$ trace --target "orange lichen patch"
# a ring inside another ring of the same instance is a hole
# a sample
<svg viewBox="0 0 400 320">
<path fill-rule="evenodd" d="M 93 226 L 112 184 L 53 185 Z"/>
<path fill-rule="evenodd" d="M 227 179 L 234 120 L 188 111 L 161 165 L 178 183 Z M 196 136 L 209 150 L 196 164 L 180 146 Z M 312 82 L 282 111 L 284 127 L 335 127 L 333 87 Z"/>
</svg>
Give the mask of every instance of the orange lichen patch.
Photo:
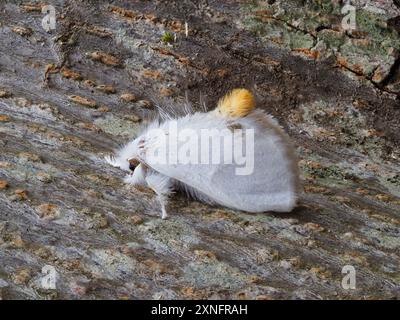
<svg viewBox="0 0 400 320">
<path fill-rule="evenodd" d="M 63 67 L 60 72 L 61 72 L 61 75 L 66 78 L 75 80 L 79 81 L 82 80 L 82 76 L 79 73 L 65 67 Z"/>
<path fill-rule="evenodd" d="M 299 110 L 294 110 L 289 114 L 288 119 L 289 121 L 295 124 L 297 124 L 303 121 L 304 121 L 303 116 L 303 112 Z"/>
<path fill-rule="evenodd" d="M 175 20 L 167 22 L 167 27 L 171 29 L 172 31 L 177 32 L 181 32 L 185 30 L 184 25 L 181 21 Z"/>
<path fill-rule="evenodd" d="M 221 220 L 230 218 L 231 216 L 228 212 L 221 210 L 216 210 L 211 214 L 207 216 L 214 220 Z"/>
<path fill-rule="evenodd" d="M 12 96 L 13 95 L 9 92 L 5 90 L 1 90 L 0 88 L 0 98 L 8 98 Z"/>
<path fill-rule="evenodd" d="M 194 252 L 195 256 L 199 259 L 216 259 L 216 255 L 212 252 L 205 250 L 194 250 Z"/>
<path fill-rule="evenodd" d="M 351 66 L 351 70 L 358 74 L 362 75 L 366 75 L 364 73 L 364 70 L 362 66 L 358 64 L 354 64 Z"/>
<path fill-rule="evenodd" d="M 53 204 L 47 203 L 46 203 L 39 205 L 36 209 L 36 210 L 40 218 L 43 218 L 48 219 L 53 218 L 57 216 L 59 212 L 57 206 Z"/>
<path fill-rule="evenodd" d="M 369 107 L 369 103 L 366 101 L 361 99 L 357 99 L 353 101 L 352 104 L 355 108 L 361 110 L 370 108 Z"/>
<path fill-rule="evenodd" d="M 160 54 L 174 57 L 177 61 L 184 65 L 194 67 L 191 63 L 190 59 L 187 57 L 182 56 L 164 48 L 154 47 L 153 50 L 159 52 Z"/>
<path fill-rule="evenodd" d="M 22 3 L 21 5 L 20 3 L 20 7 L 23 11 L 28 12 L 37 12 L 41 13 L 42 11 L 42 7 L 46 4 L 40 3 Z"/>
<path fill-rule="evenodd" d="M 99 112 L 103 112 L 103 113 L 111 111 L 110 110 L 110 108 L 106 106 L 102 106 L 97 109 Z"/>
<path fill-rule="evenodd" d="M 305 223 L 304 226 L 307 229 L 311 231 L 320 232 L 326 231 L 325 230 L 325 228 L 324 228 L 318 224 L 311 222 L 307 222 L 309 223 Z"/>
<path fill-rule="evenodd" d="M 185 297 L 191 299 L 205 299 L 208 297 L 207 290 L 205 289 L 196 289 L 193 287 L 183 287 L 180 291 L 181 294 Z"/>
<path fill-rule="evenodd" d="M 33 32 L 31 28 L 28 27 L 16 26 L 11 29 L 14 33 L 20 34 L 18 35 L 23 36 L 28 36 L 32 35 Z"/>
<path fill-rule="evenodd" d="M 97 106 L 97 105 L 96 101 L 88 98 L 80 97 L 82 96 L 73 95 L 68 97 L 70 101 L 71 101 L 78 104 L 88 107 L 92 108 L 96 108 Z"/>
<path fill-rule="evenodd" d="M 348 263 L 356 263 L 360 265 L 369 266 L 368 260 L 367 257 L 364 256 L 357 252 L 349 252 L 347 253 L 346 253 L 342 256 L 343 260 L 347 262 Z"/>
<path fill-rule="evenodd" d="M 352 44 L 355 46 L 367 48 L 371 45 L 371 40 L 369 39 L 351 39 Z"/>
<path fill-rule="evenodd" d="M 138 16 L 137 12 L 136 12 L 132 10 L 125 9 L 117 6 L 111 5 L 110 7 L 109 5 L 109 10 L 114 13 L 124 18 L 133 19 Z"/>
<path fill-rule="evenodd" d="M 10 243 L 11 243 L 13 247 L 18 248 L 23 248 L 25 245 L 25 243 L 20 234 L 14 234 L 11 236 Z"/>
<path fill-rule="evenodd" d="M 0 161 L 0 168 L 9 168 L 13 165 L 9 162 L 3 161 Z"/>
<path fill-rule="evenodd" d="M 174 57 L 180 63 L 186 66 L 193 66 L 190 60 L 190 58 L 182 56 L 166 49 L 158 48 L 153 48 L 154 50 L 159 52 L 160 54 Z"/>
<path fill-rule="evenodd" d="M 277 20 L 273 17 L 274 12 L 272 10 L 268 10 L 266 9 L 264 10 L 258 10 L 254 11 L 254 16 L 255 20 L 261 21 L 262 22 L 268 22 Z"/>
<path fill-rule="evenodd" d="M 261 284 L 264 280 L 260 277 L 257 275 L 250 275 L 248 278 L 248 282 L 254 284 Z"/>
<path fill-rule="evenodd" d="M 54 64 L 47 64 L 45 67 L 44 77 L 44 81 L 47 81 L 49 79 L 49 75 L 52 74 L 58 73 L 59 71 L 59 67 Z"/>
<path fill-rule="evenodd" d="M 143 223 L 144 219 L 141 216 L 137 215 L 133 215 L 131 216 L 130 216 L 128 220 L 129 220 L 129 222 L 135 225 L 139 225 Z"/>
<path fill-rule="evenodd" d="M 218 77 L 223 78 L 228 75 L 229 71 L 226 69 L 217 69 L 215 72 L 215 73 Z"/>
<path fill-rule="evenodd" d="M 338 117 L 342 117 L 344 116 L 344 112 L 336 110 L 326 110 L 326 113 L 328 117 L 333 117 L 337 118 Z"/>
<path fill-rule="evenodd" d="M 292 50 L 298 52 L 308 57 L 316 60 L 320 58 L 321 53 L 319 51 L 306 48 L 296 48 Z"/>
<path fill-rule="evenodd" d="M 21 160 L 33 162 L 41 162 L 41 159 L 39 155 L 28 152 L 20 152 L 18 155 L 18 156 Z"/>
<path fill-rule="evenodd" d="M 389 202 L 391 201 L 391 197 L 389 195 L 385 194 L 377 194 L 375 197 L 377 200 L 385 202 Z"/>
<path fill-rule="evenodd" d="M 137 97 L 133 94 L 129 93 L 125 93 L 121 95 L 120 98 L 122 101 L 127 103 L 136 101 L 137 99 Z"/>
<path fill-rule="evenodd" d="M 363 195 L 368 195 L 370 193 L 369 190 L 361 188 L 358 188 L 354 191 L 357 193 Z"/>
<path fill-rule="evenodd" d="M 8 182 L 4 180 L 0 180 L 0 190 L 3 190 L 8 188 L 9 186 Z"/>
<path fill-rule="evenodd" d="M 348 62 L 344 57 L 338 56 L 337 55 L 336 60 L 339 65 L 344 67 L 348 69 L 352 69 L 351 68 Z"/>
<path fill-rule="evenodd" d="M 254 11 L 255 16 L 256 15 L 263 16 L 273 16 L 274 12 L 273 10 L 263 9 L 262 10 L 258 10 Z"/>
<path fill-rule="evenodd" d="M 336 57 L 337 63 L 341 66 L 352 71 L 358 75 L 362 76 L 364 73 L 362 66 L 361 66 L 357 64 L 349 64 L 349 62 L 343 57 L 339 55 L 339 56 Z"/>
<path fill-rule="evenodd" d="M 400 199 L 392 199 L 391 202 L 392 204 L 400 206 Z"/>
<path fill-rule="evenodd" d="M 143 108 L 150 109 L 153 107 L 153 103 L 148 100 L 141 100 L 137 102 L 137 104 L 138 106 Z"/>
<path fill-rule="evenodd" d="M 319 186 L 309 185 L 305 185 L 303 188 L 306 193 L 310 193 L 325 194 L 329 192 L 327 188 Z"/>
<path fill-rule="evenodd" d="M 174 94 L 174 90 L 170 89 L 171 88 L 162 87 L 159 91 L 161 96 L 168 97 L 172 96 Z"/>
<path fill-rule="evenodd" d="M 365 31 L 357 30 L 349 30 L 351 35 L 352 35 L 352 37 L 360 39 L 365 38 L 369 36 L 369 33 Z M 346 32 L 348 32 L 347 29 Z"/>
<path fill-rule="evenodd" d="M 147 260 L 143 261 L 143 264 L 152 271 L 157 273 L 162 274 L 166 273 L 168 269 L 163 265 L 156 261 L 151 259 L 145 259 Z"/>
<path fill-rule="evenodd" d="M 162 77 L 161 73 L 157 70 L 155 70 L 145 69 L 142 73 L 142 75 L 146 78 L 150 78 L 156 80 L 158 80 L 162 78 Z"/>
<path fill-rule="evenodd" d="M 327 279 L 331 277 L 332 277 L 332 273 L 329 271 L 325 269 L 327 268 L 321 267 L 312 267 L 309 271 L 314 274 L 318 277 L 322 279 Z"/>
<path fill-rule="evenodd" d="M 250 295 L 249 297 L 248 293 L 244 292 L 239 292 L 237 293 L 236 294 L 236 298 L 239 300 L 250 300 Z"/>
<path fill-rule="evenodd" d="M 351 203 L 351 199 L 347 197 L 338 195 L 334 196 L 333 195 L 332 199 L 340 203 L 346 204 L 350 204 Z"/>
<path fill-rule="evenodd" d="M 52 179 L 51 175 L 45 172 L 38 172 L 36 175 L 36 179 L 42 182 L 43 182 L 47 183 L 51 181 Z"/>
<path fill-rule="evenodd" d="M 380 137 L 384 136 L 384 133 L 381 131 L 380 131 L 373 129 L 366 129 L 368 130 L 363 130 L 362 132 L 365 137 Z"/>
<path fill-rule="evenodd" d="M 144 17 L 144 19 L 153 23 L 156 23 L 160 20 L 153 14 L 145 14 Z"/>
<path fill-rule="evenodd" d="M 94 132 L 98 132 L 98 133 L 102 132 L 101 128 L 100 128 L 92 123 L 86 122 L 80 122 L 76 125 L 79 127 L 83 129 L 89 130 Z"/>
<path fill-rule="evenodd" d="M 112 36 L 112 32 L 105 28 L 98 26 L 88 26 L 84 29 L 87 33 L 95 35 L 101 38 L 111 37 Z"/>
<path fill-rule="evenodd" d="M 96 89 L 100 91 L 108 94 L 112 94 L 116 93 L 116 90 L 114 86 L 110 85 L 99 85 L 95 87 L 97 88 Z"/>
<path fill-rule="evenodd" d="M 124 115 L 124 119 L 125 119 L 132 122 L 140 122 L 141 120 L 141 118 L 134 114 L 127 114 L 129 115 Z"/>
<path fill-rule="evenodd" d="M 100 62 L 106 65 L 113 66 L 120 66 L 121 63 L 119 59 L 109 54 L 99 51 L 93 51 L 95 52 L 88 53 L 87 56 L 93 60 L 96 61 Z"/>
<path fill-rule="evenodd" d="M 27 200 L 28 198 L 28 194 L 26 190 L 20 189 L 18 189 L 14 191 L 14 193 L 16 197 L 16 199 L 21 201 L 23 200 Z"/>
<path fill-rule="evenodd" d="M 180 291 L 182 295 L 186 297 L 190 297 L 194 296 L 195 289 L 192 287 L 182 287 Z"/>
<path fill-rule="evenodd" d="M 81 263 L 80 260 L 76 259 L 70 259 L 72 260 L 67 260 L 62 262 L 63 267 L 68 270 L 71 271 L 79 269 L 81 267 Z"/>
<path fill-rule="evenodd" d="M 87 79 L 87 81 L 86 79 L 83 83 L 86 85 L 90 87 L 95 87 L 96 85 L 95 81 Z"/>
<path fill-rule="evenodd" d="M 11 119 L 8 115 L 0 115 L 0 122 L 9 122 Z"/>
<path fill-rule="evenodd" d="M 15 284 L 19 285 L 23 285 L 28 283 L 28 282 L 31 278 L 31 272 L 30 270 L 25 268 L 26 269 L 20 269 L 11 276 L 12 279 Z"/>
<path fill-rule="evenodd" d="M 387 73 L 383 67 L 382 66 L 378 66 L 378 67 L 375 71 L 371 80 L 376 83 L 380 83 L 387 77 Z"/>
</svg>

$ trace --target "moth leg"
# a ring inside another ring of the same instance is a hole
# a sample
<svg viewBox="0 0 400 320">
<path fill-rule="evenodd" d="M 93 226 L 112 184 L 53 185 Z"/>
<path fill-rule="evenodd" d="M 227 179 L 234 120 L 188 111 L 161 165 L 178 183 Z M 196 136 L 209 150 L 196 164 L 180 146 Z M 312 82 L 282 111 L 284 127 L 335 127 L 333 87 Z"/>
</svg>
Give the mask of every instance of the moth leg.
<svg viewBox="0 0 400 320">
<path fill-rule="evenodd" d="M 126 176 L 125 175 L 124 181 L 125 183 L 134 185 L 139 186 L 147 186 L 146 177 L 146 167 L 144 164 L 140 163 L 134 170 L 133 173 Z"/>
<path fill-rule="evenodd" d="M 168 197 L 172 192 L 172 179 L 159 173 L 154 172 L 148 175 L 147 175 L 145 179 L 148 185 L 157 195 L 157 197 L 161 205 L 161 218 L 165 220 L 168 216 L 166 208 L 168 201 Z"/>
</svg>

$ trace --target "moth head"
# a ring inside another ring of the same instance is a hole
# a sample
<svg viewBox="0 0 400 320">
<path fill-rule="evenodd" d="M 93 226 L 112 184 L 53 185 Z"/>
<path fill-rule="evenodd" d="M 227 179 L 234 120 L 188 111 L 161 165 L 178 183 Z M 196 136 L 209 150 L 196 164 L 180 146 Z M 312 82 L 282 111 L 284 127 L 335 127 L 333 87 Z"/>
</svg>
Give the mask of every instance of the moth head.
<svg viewBox="0 0 400 320">
<path fill-rule="evenodd" d="M 140 163 L 138 159 L 139 157 L 139 149 L 140 151 L 139 145 L 141 140 L 137 137 L 136 139 L 130 142 L 117 152 L 114 159 L 114 165 L 125 171 L 133 171 L 139 164 Z"/>
<path fill-rule="evenodd" d="M 140 164 L 140 161 L 135 158 L 130 158 L 132 159 L 128 159 L 129 166 L 129 170 L 132 171 L 134 171 L 136 167 Z"/>
</svg>

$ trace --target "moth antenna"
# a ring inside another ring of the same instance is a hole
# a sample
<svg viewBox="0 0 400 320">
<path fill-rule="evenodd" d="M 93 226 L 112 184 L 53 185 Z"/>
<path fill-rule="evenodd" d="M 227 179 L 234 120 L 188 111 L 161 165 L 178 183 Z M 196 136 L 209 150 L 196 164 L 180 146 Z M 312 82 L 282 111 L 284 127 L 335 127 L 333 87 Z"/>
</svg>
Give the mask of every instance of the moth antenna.
<svg viewBox="0 0 400 320">
<path fill-rule="evenodd" d="M 219 100 L 217 108 L 217 112 L 227 117 L 244 117 L 250 113 L 255 107 L 255 99 L 253 95 L 249 90 L 241 88 L 242 89 L 234 89 Z"/>
</svg>

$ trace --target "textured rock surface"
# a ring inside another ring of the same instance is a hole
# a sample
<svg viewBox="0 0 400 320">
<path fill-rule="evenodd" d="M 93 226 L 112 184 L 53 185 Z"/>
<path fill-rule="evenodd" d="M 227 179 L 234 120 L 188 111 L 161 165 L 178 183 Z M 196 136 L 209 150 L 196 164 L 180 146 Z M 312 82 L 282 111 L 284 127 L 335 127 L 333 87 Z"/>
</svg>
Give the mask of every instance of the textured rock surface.
<svg viewBox="0 0 400 320">
<path fill-rule="evenodd" d="M 153 298 L 228 298 L 251 299 L 309 298 L 363 299 L 400 297 L 400 155 L 399 62 L 399 9 L 389 1 L 353 1 L 357 8 L 357 31 L 349 32 L 341 29 L 341 1 L 145 1 L 95 1 L 60 0 L 51 2 L 57 9 L 57 30 L 47 34 L 41 26 L 40 2 L 1 1 L 0 9 L 0 298 L 91 298 L 130 299 Z M 125 187 L 121 180 L 123 173 L 104 164 L 102 157 L 138 132 L 141 121 L 154 112 L 151 101 L 166 98 L 179 101 L 187 94 L 194 103 L 203 95 L 210 109 L 226 90 L 239 86 L 250 87 L 260 99 L 260 106 L 278 118 L 297 144 L 304 190 L 298 208 L 291 214 L 250 214 L 206 206 L 177 195 L 171 203 L 171 218 L 166 221 L 159 220 L 159 206 L 152 193 Z M 357 270 L 357 290 L 345 290 L 341 288 L 342 266 L 350 264 Z M 42 267 L 53 266 L 58 274 L 56 291 L 41 287 Z M 189 36 L 185 37 L 185 20 L 189 27 Z"/>
</svg>

